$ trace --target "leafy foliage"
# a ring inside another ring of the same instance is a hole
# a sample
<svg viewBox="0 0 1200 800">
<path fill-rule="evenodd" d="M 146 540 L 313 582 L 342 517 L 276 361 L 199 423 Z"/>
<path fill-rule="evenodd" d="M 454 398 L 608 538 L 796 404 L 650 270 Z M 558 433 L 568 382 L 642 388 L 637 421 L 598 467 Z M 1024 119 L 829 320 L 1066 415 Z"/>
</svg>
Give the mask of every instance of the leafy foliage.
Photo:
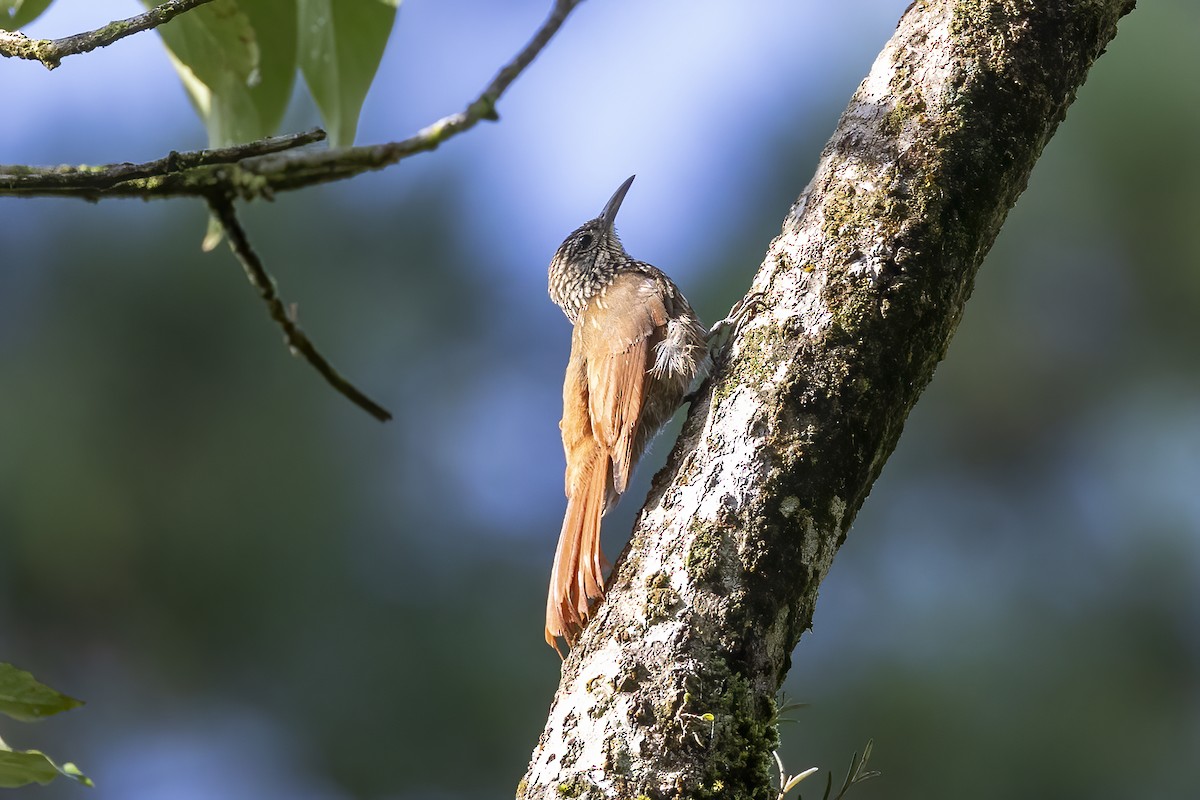
<svg viewBox="0 0 1200 800">
<path fill-rule="evenodd" d="M 38 682 L 30 673 L 6 663 L 0 663 L 0 712 L 20 721 L 28 722 L 39 720 L 47 716 L 69 710 L 83 704 L 79 700 L 72 698 Z"/>
<path fill-rule="evenodd" d="M 210 146 L 218 147 L 261 138 L 277 131 L 290 98 L 297 68 L 301 68 L 335 145 L 351 145 L 361 107 L 380 62 L 400 0 L 220 0 L 215 0 L 178 16 L 158 29 L 192 102 L 206 126 Z M 0 29 L 14 30 L 33 22 L 53 0 L 0 0 Z M 154 0 L 141 0 L 148 9 L 159 4 Z"/>
<path fill-rule="evenodd" d="M 290 94 L 294 71 L 296 17 L 294 3 L 287 0 L 217 0 L 179 16 L 158 30 L 194 106 L 206 125 L 210 145 L 216 147 L 260 138 L 273 132 L 279 124 Z"/>
<path fill-rule="evenodd" d="M 27 25 L 41 15 L 53 0 L 0 0 L 0 29 L 15 30 Z"/>
<path fill-rule="evenodd" d="M 298 66 L 301 70 L 336 146 L 352 144 L 361 107 L 379 64 L 395 17 L 399 0 L 217 0 L 181 15 L 158 29 L 197 112 L 206 124 L 210 146 L 218 147 L 256 139 L 275 133 L 286 109 Z M 142 0 L 146 6 L 154 5 L 153 0 Z"/>
<path fill-rule="evenodd" d="M 848 772 L 837 794 L 833 796 L 832 800 L 843 800 L 852 786 L 880 775 L 879 771 L 866 769 L 873 749 L 873 740 L 868 740 L 861 757 L 857 752 L 853 754 Z M 790 791 L 810 776 L 818 772 L 819 767 L 812 767 L 794 775 L 788 773 L 777 750 L 772 752 L 778 769 L 779 785 L 777 800 L 783 800 Z M 833 783 L 833 773 L 829 771 L 822 800 L 830 800 Z"/>
<path fill-rule="evenodd" d="M 398 0 L 298 0 L 301 23 L 299 33 L 299 65 L 311 94 L 316 102 L 334 145 L 341 146 L 353 143 L 362 104 L 379 65 L 397 9 Z"/>
<path fill-rule="evenodd" d="M 34 783 L 45 784 L 62 774 L 87 786 L 94 786 L 93 782 L 72 763 L 57 764 L 44 754 L 37 750 L 17 751 L 7 749 L 7 746 L 0 742 L 0 788 L 14 788 Z"/>
<path fill-rule="evenodd" d="M 6 663 L 0 663 L 0 712 L 20 721 L 37 721 L 46 716 L 75 708 L 83 703 L 39 682 L 28 672 Z M 46 784 L 61 774 L 91 787 L 92 783 L 72 762 L 58 765 L 40 751 L 14 751 L 0 738 L 0 788 L 12 788 L 34 783 Z"/>
</svg>

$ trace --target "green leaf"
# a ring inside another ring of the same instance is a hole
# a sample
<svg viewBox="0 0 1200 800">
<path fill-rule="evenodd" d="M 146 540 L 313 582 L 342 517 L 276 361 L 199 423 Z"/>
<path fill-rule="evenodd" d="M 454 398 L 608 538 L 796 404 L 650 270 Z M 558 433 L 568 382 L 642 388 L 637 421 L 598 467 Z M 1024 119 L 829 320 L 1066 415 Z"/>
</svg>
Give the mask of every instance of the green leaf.
<svg viewBox="0 0 1200 800">
<path fill-rule="evenodd" d="M 260 55 L 259 68 L 260 82 L 250 90 L 261 124 L 261 131 L 255 138 L 271 135 L 277 132 L 291 97 L 297 69 L 297 0 L 240 0 L 240 6 L 250 21 L 258 41 Z"/>
<path fill-rule="evenodd" d="M 0 29 L 11 30 L 16 30 L 25 26 L 41 15 L 53 0 L 0 0 Z"/>
<path fill-rule="evenodd" d="M 48 783 L 60 774 L 52 762 L 41 754 L 0 749 L 0 787 L 13 788 L 36 782 L 42 784 Z"/>
<path fill-rule="evenodd" d="M 82 702 L 61 693 L 37 681 L 30 673 L 6 663 L 0 663 L 0 712 L 21 721 L 35 721 L 47 716 L 81 706 Z"/>
<path fill-rule="evenodd" d="M 177 17 L 158 29 L 195 108 L 206 125 L 210 146 L 216 147 L 255 140 L 274 133 L 285 111 L 294 79 L 296 59 L 296 8 L 294 0 L 216 0 Z M 143 0 L 143 5 L 154 6 L 153 0 Z"/>
<path fill-rule="evenodd" d="M 46 784 L 61 774 L 71 778 L 87 786 L 94 786 L 93 782 L 73 764 L 65 763 L 60 767 L 39 751 L 15 751 L 0 747 L 0 788 L 15 788 L 33 783 Z"/>
<path fill-rule="evenodd" d="M 0 663 L 0 712 L 21 721 L 32 721 L 82 705 L 81 701 L 74 699 L 38 682 L 30 673 L 6 663 Z M 74 764 L 66 763 L 60 767 L 39 751 L 14 751 L 0 738 L 0 789 L 23 786 L 34 782 L 44 784 L 61 774 L 89 786 L 93 783 Z"/>
<path fill-rule="evenodd" d="M 333 146 L 346 146 L 353 143 L 363 101 L 378 68 L 394 22 L 400 0 L 297 0 L 299 9 L 299 62 L 301 71 L 321 114 Z"/>
</svg>

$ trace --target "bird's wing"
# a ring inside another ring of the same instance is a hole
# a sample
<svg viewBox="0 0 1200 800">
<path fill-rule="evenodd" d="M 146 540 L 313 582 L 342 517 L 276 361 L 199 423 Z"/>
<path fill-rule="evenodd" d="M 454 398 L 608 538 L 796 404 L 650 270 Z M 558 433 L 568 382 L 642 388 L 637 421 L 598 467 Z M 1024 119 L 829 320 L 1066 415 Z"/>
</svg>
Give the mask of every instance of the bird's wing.
<svg viewBox="0 0 1200 800">
<path fill-rule="evenodd" d="M 560 422 L 560 428 L 566 461 L 565 493 L 569 497 L 582 485 L 592 462 L 596 457 L 596 444 L 594 440 L 588 405 L 588 378 L 580 329 L 576 326 L 572 335 L 572 346 L 563 386 L 563 415 Z"/>
<path fill-rule="evenodd" d="M 587 354 L 586 363 L 588 406 L 591 427 L 596 441 L 612 458 L 613 491 L 618 495 L 624 492 L 638 454 L 634 448 L 645 397 L 647 374 L 653 362 L 653 346 L 663 335 L 668 315 L 653 279 L 639 273 L 623 273 L 605 290 L 595 296 L 581 314 L 579 330 L 583 352 Z"/>
</svg>

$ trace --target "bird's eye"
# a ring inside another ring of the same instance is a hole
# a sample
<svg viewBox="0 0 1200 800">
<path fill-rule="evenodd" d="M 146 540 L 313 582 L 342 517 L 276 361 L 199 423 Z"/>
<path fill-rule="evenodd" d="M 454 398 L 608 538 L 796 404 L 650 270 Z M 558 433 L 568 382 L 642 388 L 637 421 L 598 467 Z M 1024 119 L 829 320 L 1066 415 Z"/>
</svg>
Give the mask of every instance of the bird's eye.
<svg viewBox="0 0 1200 800">
<path fill-rule="evenodd" d="M 583 251 L 588 249 L 594 244 L 594 236 L 589 233 L 585 233 L 578 239 L 578 250 Z"/>
</svg>

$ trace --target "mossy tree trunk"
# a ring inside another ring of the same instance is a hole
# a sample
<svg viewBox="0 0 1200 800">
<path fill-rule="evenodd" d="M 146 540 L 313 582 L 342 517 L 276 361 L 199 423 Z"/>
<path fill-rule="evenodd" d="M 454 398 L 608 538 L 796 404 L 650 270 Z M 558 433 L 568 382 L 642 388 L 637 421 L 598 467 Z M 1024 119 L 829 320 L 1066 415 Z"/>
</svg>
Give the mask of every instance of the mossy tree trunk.
<svg viewBox="0 0 1200 800">
<path fill-rule="evenodd" d="M 969 2 L 919 1 L 912 5 L 849 104 L 810 182 L 788 214 L 753 283 L 766 305 L 743 327 L 691 409 L 682 435 L 639 517 L 629 546 L 617 563 L 606 600 L 565 663 L 547 725 L 518 790 L 518 798 L 774 797 L 775 697 L 802 632 L 809 628 L 819 584 L 956 329 L 978 269 L 1044 147 L 1133 0 L 1018 0 Z"/>
</svg>

